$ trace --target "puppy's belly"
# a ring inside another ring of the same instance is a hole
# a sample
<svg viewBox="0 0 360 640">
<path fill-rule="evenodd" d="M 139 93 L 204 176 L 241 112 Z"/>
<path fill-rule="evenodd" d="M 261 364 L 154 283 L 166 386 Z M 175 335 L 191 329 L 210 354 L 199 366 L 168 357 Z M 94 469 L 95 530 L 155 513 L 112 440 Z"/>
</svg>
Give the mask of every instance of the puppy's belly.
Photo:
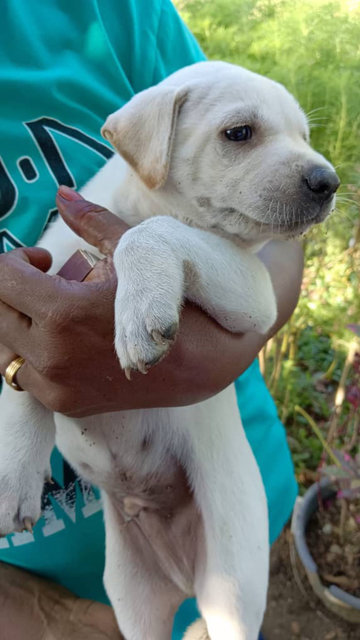
<svg viewBox="0 0 360 640">
<path fill-rule="evenodd" d="M 183 470 L 179 465 L 172 475 L 164 478 L 159 474 L 154 484 L 150 478 L 147 490 L 134 491 L 121 499 L 116 493 L 109 494 L 114 516 L 112 522 L 126 541 L 127 547 L 134 559 L 152 579 L 175 585 L 180 592 L 187 596 L 193 595 L 193 589 L 195 570 L 195 563 L 199 556 L 198 552 L 204 550 L 203 522 Z"/>
<path fill-rule="evenodd" d="M 119 534 L 126 538 L 129 547 L 150 571 L 174 584 L 185 594 L 191 595 L 193 590 L 194 566 L 197 550 L 203 546 L 203 532 L 202 519 L 197 507 L 183 467 L 170 448 L 169 427 L 170 413 L 165 409 L 145 412 L 136 411 L 95 416 L 75 421 L 60 415 L 56 415 L 57 433 L 57 446 L 80 475 L 106 492 L 114 510 L 116 525 L 119 529 Z"/>
</svg>

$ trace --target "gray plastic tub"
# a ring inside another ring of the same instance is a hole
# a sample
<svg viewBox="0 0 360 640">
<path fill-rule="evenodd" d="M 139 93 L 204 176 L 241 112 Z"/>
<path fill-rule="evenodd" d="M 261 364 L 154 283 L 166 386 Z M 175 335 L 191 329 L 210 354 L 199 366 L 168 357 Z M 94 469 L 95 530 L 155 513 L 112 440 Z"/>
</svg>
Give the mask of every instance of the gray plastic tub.
<svg viewBox="0 0 360 640">
<path fill-rule="evenodd" d="M 311 517 L 318 507 L 318 496 L 320 491 L 322 496 L 325 500 L 335 495 L 336 491 L 331 485 L 328 480 L 323 480 L 310 487 L 303 497 L 298 497 L 296 501 L 292 518 L 291 529 L 298 555 L 303 565 L 311 585 L 313 589 L 323 602 L 327 608 L 349 622 L 360 623 L 360 598 L 351 595 L 334 585 L 327 587 L 321 582 L 316 564 L 310 553 L 306 540 L 305 534 L 307 525 Z"/>
</svg>

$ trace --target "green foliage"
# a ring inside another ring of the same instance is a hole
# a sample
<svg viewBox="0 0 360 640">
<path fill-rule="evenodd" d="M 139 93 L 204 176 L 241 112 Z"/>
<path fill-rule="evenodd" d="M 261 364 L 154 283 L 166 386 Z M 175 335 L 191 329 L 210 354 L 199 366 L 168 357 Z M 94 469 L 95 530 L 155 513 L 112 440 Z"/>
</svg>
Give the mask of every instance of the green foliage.
<svg viewBox="0 0 360 640">
<path fill-rule="evenodd" d="M 210 59 L 221 59 L 238 64 L 282 82 L 296 96 L 305 112 L 311 114 L 311 120 L 314 124 L 312 139 L 314 146 L 328 157 L 339 170 L 343 183 L 355 181 L 359 186 L 360 180 L 354 163 L 359 159 L 360 135 L 360 3 L 355 1 L 333 0 L 214 0 L 178 0 L 176 4 Z"/>
<path fill-rule="evenodd" d="M 243 66 L 281 82 L 293 93 L 309 117 L 312 130 L 312 145 L 335 165 L 342 182 L 336 211 L 327 222 L 309 232 L 305 242 L 306 265 L 301 299 L 291 323 L 265 352 L 266 377 L 278 405 L 280 414 L 287 426 L 297 470 L 316 468 L 321 454 L 321 445 L 304 418 L 295 411 L 295 406 L 300 404 L 314 418 L 326 436 L 330 418 L 334 412 L 334 398 L 348 348 L 353 337 L 346 327 L 349 322 L 360 323 L 360 223 L 359 219 L 360 189 L 360 0 L 174 0 L 177 7 L 210 59 L 221 59 Z M 339 420 L 346 421 L 349 408 L 345 401 Z"/>
<path fill-rule="evenodd" d="M 308 468 L 316 469 L 317 465 L 322 453 L 322 447 L 321 443 L 316 436 L 309 434 L 308 428 L 304 427 L 299 427 L 297 431 L 297 438 L 291 439 L 289 443 L 292 450 L 292 455 L 295 466 L 298 472 Z"/>
</svg>

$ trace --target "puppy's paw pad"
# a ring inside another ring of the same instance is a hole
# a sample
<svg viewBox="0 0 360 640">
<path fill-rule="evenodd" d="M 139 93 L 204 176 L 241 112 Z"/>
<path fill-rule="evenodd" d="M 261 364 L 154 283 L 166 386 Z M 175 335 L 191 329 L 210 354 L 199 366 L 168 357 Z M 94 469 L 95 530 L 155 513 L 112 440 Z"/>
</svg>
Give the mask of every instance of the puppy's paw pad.
<svg viewBox="0 0 360 640">
<path fill-rule="evenodd" d="M 11 533 L 16 532 L 28 531 L 32 533 L 35 524 L 40 517 L 41 513 L 40 509 L 41 495 L 37 497 L 27 495 L 25 499 L 20 496 L 7 496 L 2 501 L 0 512 L 0 536 L 5 536 Z"/>
<path fill-rule="evenodd" d="M 143 304 L 141 310 L 138 305 L 131 305 L 128 300 L 125 313 L 123 304 L 118 306 L 116 312 L 116 328 L 115 347 L 122 367 L 128 380 L 132 370 L 145 374 L 165 356 L 175 339 L 179 324 L 179 315 L 176 306 L 165 305 Z"/>
<path fill-rule="evenodd" d="M 0 536 L 5 536 L 11 533 L 26 531 L 32 533 L 34 526 L 41 515 L 41 498 L 45 477 L 49 475 L 48 469 L 45 474 L 35 471 L 31 474 L 23 473 L 16 478 L 13 474 L 12 477 L 7 476 L 3 478 L 0 475 Z"/>
</svg>

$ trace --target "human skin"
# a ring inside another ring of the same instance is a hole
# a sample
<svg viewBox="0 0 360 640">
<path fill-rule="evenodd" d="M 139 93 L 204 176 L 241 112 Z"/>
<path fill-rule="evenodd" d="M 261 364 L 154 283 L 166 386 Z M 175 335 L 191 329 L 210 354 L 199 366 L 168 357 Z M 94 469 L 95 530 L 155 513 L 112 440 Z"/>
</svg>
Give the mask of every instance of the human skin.
<svg viewBox="0 0 360 640">
<path fill-rule="evenodd" d="M 117 627 L 114 615 L 111 607 L 88 600 L 79 598 L 60 586 L 6 564 L 0 562 L 0 635 L 3 640 L 124 640 Z"/>
<path fill-rule="evenodd" d="M 278 303 L 278 318 L 268 335 L 229 333 L 198 308 L 187 303 L 182 311 L 179 334 L 169 354 L 146 374 L 134 373 L 131 382 L 127 380 L 119 365 L 113 346 L 114 314 L 113 310 L 116 281 L 111 258 L 118 240 L 128 227 L 121 220 L 106 210 L 86 201 L 77 193 L 62 187 L 57 195 L 57 206 L 65 221 L 80 235 L 107 256 L 106 260 L 97 264 L 88 280 L 81 283 L 46 274 L 51 262 L 49 254 L 40 248 L 22 248 L 0 256 L 0 372 L 4 374 L 6 367 L 17 354 L 25 357 L 25 363 L 17 374 L 17 383 L 51 410 L 78 417 L 111 411 L 153 407 L 185 405 L 201 401 L 222 390 L 247 368 L 270 336 L 277 332 L 290 316 L 296 305 L 300 289 L 303 265 L 302 250 L 297 241 L 271 241 L 260 251 L 259 256 L 266 265 L 271 275 Z M 89 350 L 96 355 L 96 376 L 93 359 L 89 357 Z"/>
</svg>

